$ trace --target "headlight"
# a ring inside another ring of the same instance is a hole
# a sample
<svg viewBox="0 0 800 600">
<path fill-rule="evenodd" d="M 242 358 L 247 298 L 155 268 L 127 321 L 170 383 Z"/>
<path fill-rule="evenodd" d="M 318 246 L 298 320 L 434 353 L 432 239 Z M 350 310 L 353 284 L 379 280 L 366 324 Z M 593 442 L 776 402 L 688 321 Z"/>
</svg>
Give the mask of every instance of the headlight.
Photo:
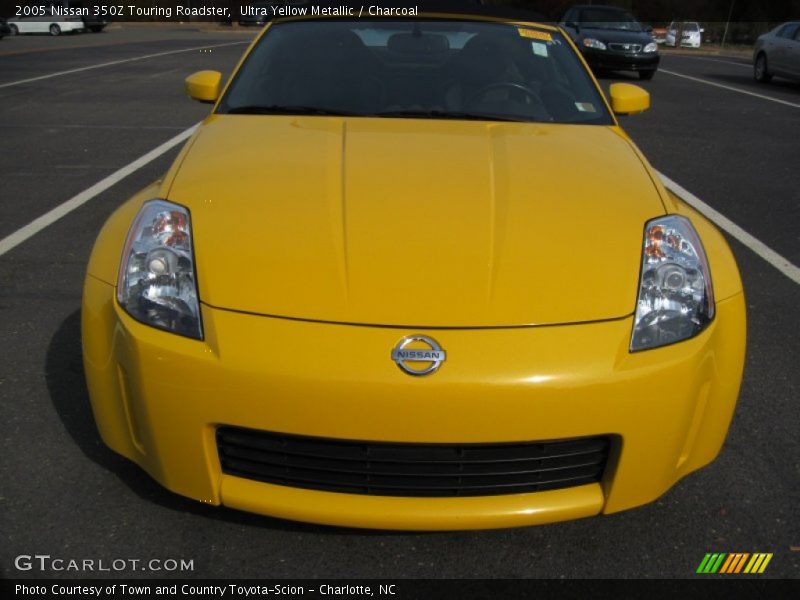
<svg viewBox="0 0 800 600">
<path fill-rule="evenodd" d="M 585 47 L 591 48 L 599 50 L 607 50 L 606 44 L 596 39 L 592 38 L 584 38 L 583 43 Z"/>
<path fill-rule="evenodd" d="M 140 322 L 192 338 L 202 339 L 202 326 L 199 307 L 193 254 L 190 215 L 186 208 L 161 200 L 153 200 L 144 204 L 128 233 L 120 267 L 117 290 L 117 300 L 126 312 Z"/>
<path fill-rule="evenodd" d="M 646 53 L 650 53 L 657 52 L 658 48 L 657 43 L 653 42 L 652 43 L 648 43 L 644 48 L 644 52 Z"/>
<path fill-rule="evenodd" d="M 649 349 L 673 343 L 693 337 L 703 330 L 714 317 L 715 307 L 711 279 L 707 259 L 699 237 L 688 220 L 679 216 L 668 216 L 652 220 L 646 224 L 639 290 L 630 350 L 635 351 Z"/>
</svg>

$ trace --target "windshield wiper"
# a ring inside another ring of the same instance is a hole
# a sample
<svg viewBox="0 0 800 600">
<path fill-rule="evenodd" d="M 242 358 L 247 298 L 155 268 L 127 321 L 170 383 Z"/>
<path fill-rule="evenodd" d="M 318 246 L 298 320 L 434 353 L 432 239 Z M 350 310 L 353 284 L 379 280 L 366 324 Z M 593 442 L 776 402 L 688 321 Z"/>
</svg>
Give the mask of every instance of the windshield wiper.
<svg viewBox="0 0 800 600">
<path fill-rule="evenodd" d="M 497 121 L 514 122 L 533 122 L 532 119 L 515 118 L 511 117 L 458 111 L 448 111 L 434 109 L 430 110 L 404 110 L 380 112 L 369 116 L 384 118 L 422 118 L 443 119 L 466 120 Z"/>
<path fill-rule="evenodd" d="M 301 105 L 248 105 L 246 106 L 235 107 L 227 109 L 227 114 L 249 114 L 272 115 L 304 115 L 327 116 L 364 116 L 363 113 L 354 112 L 322 107 Z"/>
<path fill-rule="evenodd" d="M 456 111 L 432 110 L 403 110 L 374 113 L 365 113 L 321 107 L 301 105 L 247 105 L 239 107 L 234 107 L 227 110 L 226 114 L 291 115 L 338 116 L 353 116 L 391 118 L 422 118 L 495 121 L 522 122 L 531 121 L 526 119 L 476 113 Z"/>
</svg>

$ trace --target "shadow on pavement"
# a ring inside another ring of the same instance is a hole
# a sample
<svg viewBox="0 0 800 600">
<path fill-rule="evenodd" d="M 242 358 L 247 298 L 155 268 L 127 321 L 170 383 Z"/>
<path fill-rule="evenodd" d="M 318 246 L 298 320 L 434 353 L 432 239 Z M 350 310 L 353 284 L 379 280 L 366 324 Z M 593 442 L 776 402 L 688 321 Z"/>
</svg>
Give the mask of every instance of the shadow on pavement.
<svg viewBox="0 0 800 600">
<path fill-rule="evenodd" d="M 764 84 L 756 82 L 749 71 L 744 71 L 740 74 L 718 73 L 714 72 L 710 73 L 706 73 L 696 76 L 710 81 L 730 85 L 736 85 L 746 90 L 767 95 L 771 92 L 784 92 L 796 94 L 800 94 L 800 83 L 775 77 L 768 83 Z"/>
</svg>

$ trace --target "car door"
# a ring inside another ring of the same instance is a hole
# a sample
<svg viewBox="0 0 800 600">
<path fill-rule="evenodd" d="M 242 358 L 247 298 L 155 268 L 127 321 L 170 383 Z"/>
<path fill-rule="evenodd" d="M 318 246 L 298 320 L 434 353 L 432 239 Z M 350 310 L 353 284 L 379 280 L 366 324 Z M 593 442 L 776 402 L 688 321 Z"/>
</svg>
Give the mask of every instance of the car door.
<svg viewBox="0 0 800 600">
<path fill-rule="evenodd" d="M 670 46 L 676 46 L 676 42 L 678 31 L 677 24 L 673 21 L 668 25 L 665 41 L 665 43 Z"/>
<path fill-rule="evenodd" d="M 42 33 L 47 32 L 52 18 L 51 13 L 51 9 L 47 7 L 45 14 L 36 16 L 21 17 L 19 23 L 19 31 L 22 33 Z"/>
<path fill-rule="evenodd" d="M 790 55 L 795 36 L 800 28 L 800 23 L 789 23 L 779 30 L 772 41 L 772 48 L 768 50 L 768 63 L 770 71 L 774 74 L 783 75 L 791 74 Z"/>
<path fill-rule="evenodd" d="M 793 40 L 791 40 L 787 53 L 787 70 L 793 75 L 795 79 L 800 80 L 800 26 L 798 26 Z"/>
</svg>

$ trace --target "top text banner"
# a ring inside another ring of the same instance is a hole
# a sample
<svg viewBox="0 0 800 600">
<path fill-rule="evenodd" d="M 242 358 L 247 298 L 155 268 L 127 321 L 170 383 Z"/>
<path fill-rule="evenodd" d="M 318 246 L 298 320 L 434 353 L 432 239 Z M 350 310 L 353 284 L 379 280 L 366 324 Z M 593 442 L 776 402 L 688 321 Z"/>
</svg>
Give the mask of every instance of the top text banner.
<svg viewBox="0 0 800 600">
<path fill-rule="evenodd" d="M 157 22 L 215 21 L 234 24 L 257 16 L 270 19 L 291 16 L 377 17 L 412 16 L 424 12 L 470 13 L 524 20 L 560 21 L 568 8 L 581 2 L 574 0 L 426 0 L 413 1 L 385 0 L 374 4 L 348 1 L 302 0 L 89 0 L 0 0 L 0 16 L 7 18 L 40 18 L 57 11 L 58 16 L 122 21 Z M 606 0 L 601 3 L 619 5 L 632 13 L 639 21 L 656 24 L 674 21 L 737 22 L 754 22 L 775 23 L 800 18 L 800 0 L 678 0 Z"/>
<path fill-rule="evenodd" d="M 72 18 L 87 18 L 121 22 L 171 22 L 206 21 L 237 22 L 243 17 L 260 17 L 268 20 L 284 17 L 312 16 L 323 17 L 373 17 L 416 16 L 421 11 L 417 5 L 402 5 L 390 2 L 383 4 L 370 4 L 311 2 L 300 0 L 256 0 L 252 2 L 242 2 L 230 0 L 48 0 L 18 1 L 0 0 L 0 16 L 13 19 Z"/>
</svg>

